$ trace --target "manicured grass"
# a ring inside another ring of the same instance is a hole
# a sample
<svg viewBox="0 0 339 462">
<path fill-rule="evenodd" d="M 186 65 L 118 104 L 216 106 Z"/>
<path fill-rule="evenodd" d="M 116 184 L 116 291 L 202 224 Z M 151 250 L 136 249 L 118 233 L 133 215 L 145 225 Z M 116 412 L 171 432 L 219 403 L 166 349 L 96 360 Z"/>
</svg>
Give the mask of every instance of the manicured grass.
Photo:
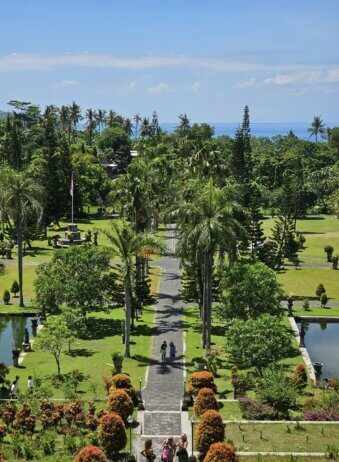
<svg viewBox="0 0 339 462">
<path fill-rule="evenodd" d="M 5 274 L 0 276 L 0 297 L 2 300 L 3 293 L 5 289 L 10 290 L 11 287 L 14 280 L 18 280 L 18 274 L 17 261 L 5 262 Z M 37 265 L 28 265 L 26 264 L 23 271 L 24 275 L 24 298 L 30 298 L 34 296 L 34 291 L 33 282 L 36 276 Z M 11 302 L 15 303 L 18 301 L 18 297 L 13 299 L 14 295 L 15 294 L 11 294 Z"/>
<path fill-rule="evenodd" d="M 219 411 L 224 420 L 233 420 L 237 419 L 237 420 L 242 418 L 241 411 L 239 407 L 238 402 L 234 401 L 222 401 L 224 402 L 220 403 L 221 407 L 220 407 Z"/>
<path fill-rule="evenodd" d="M 284 424 L 243 424 L 228 423 L 225 429 L 226 438 L 233 442 L 238 451 L 245 451 L 249 452 L 253 451 L 302 452 L 326 452 L 328 445 L 337 445 L 339 440 L 339 425 L 334 423 L 329 425 L 308 424 L 302 425 L 299 430 L 294 423 Z"/>
<path fill-rule="evenodd" d="M 331 308 L 331 303 L 330 301 L 326 307 L 327 308 L 318 307 L 314 307 L 310 306 L 310 309 L 307 311 L 304 310 L 302 306 L 294 306 L 293 309 L 293 313 L 294 315 L 305 316 L 335 316 L 339 317 L 339 308 L 338 306 L 334 307 L 333 305 Z"/>
<path fill-rule="evenodd" d="M 185 309 L 185 318 L 184 323 L 186 347 L 186 357 L 188 364 L 188 372 L 194 372 L 194 367 L 191 363 L 192 357 L 204 357 L 204 351 L 201 345 L 201 325 L 198 310 L 195 306 Z M 223 358 L 221 367 L 218 371 L 218 375 L 215 380 L 218 390 L 219 398 L 233 398 L 233 388 L 231 382 L 231 369 L 233 365 L 226 355 Z M 286 373 L 291 375 L 294 369 L 297 364 L 303 363 L 303 360 L 294 337 L 291 332 L 291 340 L 294 354 L 278 362 L 286 369 Z M 225 342 L 224 327 L 216 320 L 214 320 L 212 331 L 212 345 L 217 345 L 224 346 Z M 283 318 L 282 322 L 290 329 L 288 318 Z M 240 373 L 246 373 L 251 369 L 241 369 Z M 305 392 L 308 393 L 311 388 L 307 388 Z M 253 395 L 250 391 L 249 396 Z"/>
<path fill-rule="evenodd" d="M 319 283 L 323 283 L 327 294 L 330 299 L 328 303 L 329 308 L 331 305 L 331 301 L 339 301 L 339 271 L 334 271 L 333 269 L 321 268 L 300 267 L 296 269 L 292 267 L 287 267 L 285 272 L 279 272 L 277 275 L 278 281 L 283 285 L 285 292 L 299 298 L 318 299 L 315 292 Z"/>
<path fill-rule="evenodd" d="M 111 374 L 112 369 L 107 364 L 112 363 L 111 354 L 117 351 L 123 353 L 124 349 L 121 338 L 121 322 L 124 318 L 124 310 L 120 308 L 105 312 L 92 313 L 89 317 L 88 337 L 76 340 L 69 353 L 66 347 L 61 356 L 61 374 L 66 374 L 75 369 L 79 369 L 85 378 L 84 382 L 80 385 L 79 390 L 80 397 L 84 398 L 105 396 L 105 391 L 102 376 Z M 139 388 L 139 376 L 144 386 L 146 369 L 149 361 L 154 324 L 154 310 L 151 306 L 143 309 L 143 315 L 136 325 L 131 337 L 131 357 L 124 360 L 123 371 L 129 374 L 134 385 Z M 49 387 L 51 377 L 56 373 L 56 365 L 53 356 L 47 352 L 35 351 L 26 356 L 19 369 L 11 367 L 9 379 L 13 379 L 15 375 L 19 375 L 21 387 L 25 387 L 28 375 L 34 375 L 42 378 Z M 152 280 L 152 292 L 158 291 L 160 268 L 151 268 Z M 64 391 L 51 387 L 55 397 L 64 397 Z M 92 392 L 95 387 L 97 392 Z"/>
</svg>

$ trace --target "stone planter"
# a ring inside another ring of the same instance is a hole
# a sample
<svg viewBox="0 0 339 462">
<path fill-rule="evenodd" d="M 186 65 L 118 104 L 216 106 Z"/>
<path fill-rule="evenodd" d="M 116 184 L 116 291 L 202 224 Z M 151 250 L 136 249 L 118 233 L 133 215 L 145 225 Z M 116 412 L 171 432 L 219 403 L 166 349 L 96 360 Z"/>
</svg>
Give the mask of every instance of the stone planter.
<svg viewBox="0 0 339 462">
<path fill-rule="evenodd" d="M 120 374 L 122 370 L 122 368 L 124 357 L 121 355 L 112 355 L 112 361 L 115 369 L 115 373 Z"/>
</svg>

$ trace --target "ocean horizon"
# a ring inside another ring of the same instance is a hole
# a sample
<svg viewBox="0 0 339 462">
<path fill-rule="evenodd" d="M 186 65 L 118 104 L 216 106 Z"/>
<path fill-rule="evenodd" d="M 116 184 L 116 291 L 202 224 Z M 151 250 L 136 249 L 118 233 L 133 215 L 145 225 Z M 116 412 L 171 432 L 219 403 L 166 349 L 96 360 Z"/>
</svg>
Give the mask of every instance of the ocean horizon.
<svg viewBox="0 0 339 462">
<path fill-rule="evenodd" d="M 251 134 L 257 137 L 266 137 L 271 138 L 277 135 L 287 135 L 291 130 L 298 138 L 307 139 L 315 139 L 307 132 L 311 125 L 311 122 L 281 122 L 283 123 L 275 122 L 263 122 L 261 123 L 251 123 L 250 127 L 251 129 Z M 215 137 L 226 135 L 234 138 L 237 129 L 241 124 L 233 122 L 229 123 L 207 123 L 215 128 Z M 178 125 L 178 121 L 177 123 L 160 123 L 161 128 L 167 132 L 172 133 Z M 332 128 L 339 125 L 339 123 L 332 122 L 326 124 L 326 127 Z M 321 140 L 320 136 L 317 140 Z M 192 125 L 195 122 L 191 122 Z"/>
</svg>

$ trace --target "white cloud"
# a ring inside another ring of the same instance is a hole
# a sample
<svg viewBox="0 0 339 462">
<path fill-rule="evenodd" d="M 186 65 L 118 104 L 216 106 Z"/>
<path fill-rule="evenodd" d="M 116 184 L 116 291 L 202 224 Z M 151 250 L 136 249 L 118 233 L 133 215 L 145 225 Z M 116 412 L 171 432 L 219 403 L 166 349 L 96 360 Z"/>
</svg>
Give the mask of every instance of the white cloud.
<svg viewBox="0 0 339 462">
<path fill-rule="evenodd" d="M 129 86 L 127 86 L 129 90 L 133 90 L 135 89 L 137 85 L 135 81 L 131 81 L 128 85 Z"/>
<path fill-rule="evenodd" d="M 150 87 L 146 90 L 150 93 L 155 93 L 153 94 L 159 93 L 163 93 L 167 92 L 174 91 L 174 89 L 171 89 L 168 84 L 162 82 L 155 86 L 151 87 Z"/>
<path fill-rule="evenodd" d="M 79 83 L 75 80 L 62 80 L 59 84 L 60 86 L 65 88 L 66 87 L 77 85 Z"/>
<path fill-rule="evenodd" d="M 261 84 L 268 85 L 283 85 L 306 84 L 308 85 L 317 84 L 315 85 L 322 84 L 339 82 L 339 68 L 332 68 L 334 69 L 322 70 L 313 70 L 288 74 L 279 74 L 271 78 L 266 78 Z"/>
<path fill-rule="evenodd" d="M 202 86 L 203 85 L 199 82 L 196 82 L 192 84 L 191 87 L 190 87 L 193 92 L 198 92 Z"/>
<path fill-rule="evenodd" d="M 251 78 L 251 79 L 241 82 L 233 86 L 235 87 L 232 88 L 237 89 L 241 89 L 245 88 L 252 87 L 254 86 L 256 81 L 255 78 Z"/>
</svg>

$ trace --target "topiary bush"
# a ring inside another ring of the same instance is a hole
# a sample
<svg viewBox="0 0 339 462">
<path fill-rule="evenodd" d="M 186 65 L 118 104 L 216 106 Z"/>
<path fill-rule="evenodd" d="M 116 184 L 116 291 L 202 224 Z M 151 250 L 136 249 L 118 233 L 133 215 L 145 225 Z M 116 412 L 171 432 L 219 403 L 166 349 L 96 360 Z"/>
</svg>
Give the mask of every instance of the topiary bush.
<svg viewBox="0 0 339 462">
<path fill-rule="evenodd" d="M 126 433 L 126 429 L 122 417 L 117 414 L 113 413 L 107 413 L 102 416 L 100 420 L 99 433 L 99 440 L 100 444 L 103 448 L 108 458 L 113 458 L 114 454 L 119 451 L 123 449 L 126 445 L 127 441 Z"/>
<path fill-rule="evenodd" d="M 316 291 L 316 295 L 319 297 L 324 293 L 326 292 L 324 285 L 321 282 L 317 287 Z"/>
<path fill-rule="evenodd" d="M 128 394 L 122 389 L 117 389 L 111 386 L 108 401 L 108 410 L 121 416 L 126 423 L 128 417 L 133 413 L 134 406 L 132 401 Z"/>
<path fill-rule="evenodd" d="M 224 441 L 225 432 L 223 423 L 221 415 L 217 411 L 213 410 L 209 410 L 204 413 L 199 422 L 194 436 L 194 440 L 196 449 L 203 455 L 207 453 L 209 448 L 212 444 Z"/>
<path fill-rule="evenodd" d="M 20 289 L 18 282 L 15 280 L 14 280 L 11 287 L 10 292 L 14 294 L 14 297 L 17 297 L 17 293 L 21 290 Z"/>
<path fill-rule="evenodd" d="M 3 297 L 4 304 L 7 305 L 9 304 L 10 300 L 11 296 L 10 298 L 10 292 L 8 290 L 4 290 Z"/>
<path fill-rule="evenodd" d="M 208 410 L 218 410 L 219 408 L 218 403 L 216 399 L 215 394 L 211 389 L 207 388 L 202 388 L 198 393 L 198 394 L 194 403 L 194 412 L 196 416 L 201 416 L 205 412 Z"/>
<path fill-rule="evenodd" d="M 212 373 L 208 371 L 198 371 L 200 372 L 195 372 L 190 375 L 189 384 L 189 392 L 194 395 L 197 395 L 200 389 L 204 388 L 208 388 L 211 389 L 215 394 L 217 390 L 217 388 L 214 382 L 214 377 Z"/>
<path fill-rule="evenodd" d="M 77 455 L 74 460 L 74 462 L 108 462 L 108 461 L 104 453 L 98 447 L 94 446 L 89 446 L 82 448 Z"/>
<path fill-rule="evenodd" d="M 327 261 L 331 263 L 332 257 L 334 250 L 333 246 L 329 245 L 326 245 L 324 248 L 324 250 L 327 255 Z"/>
<path fill-rule="evenodd" d="M 307 375 L 305 367 L 303 364 L 298 364 L 295 369 L 292 375 L 292 379 L 300 392 L 307 387 Z"/>
<path fill-rule="evenodd" d="M 112 386 L 113 386 L 117 389 L 123 389 L 130 397 L 133 401 L 134 402 L 135 401 L 136 393 L 135 387 L 132 384 L 130 378 L 127 374 L 115 374 L 112 378 Z"/>
<path fill-rule="evenodd" d="M 216 443 L 211 445 L 205 457 L 203 462 L 237 462 L 238 460 L 235 449 L 231 444 L 222 442 Z"/>
<path fill-rule="evenodd" d="M 325 292 L 321 294 L 320 299 L 321 306 L 324 308 L 326 305 L 328 301 L 328 297 L 326 293 Z"/>
</svg>

